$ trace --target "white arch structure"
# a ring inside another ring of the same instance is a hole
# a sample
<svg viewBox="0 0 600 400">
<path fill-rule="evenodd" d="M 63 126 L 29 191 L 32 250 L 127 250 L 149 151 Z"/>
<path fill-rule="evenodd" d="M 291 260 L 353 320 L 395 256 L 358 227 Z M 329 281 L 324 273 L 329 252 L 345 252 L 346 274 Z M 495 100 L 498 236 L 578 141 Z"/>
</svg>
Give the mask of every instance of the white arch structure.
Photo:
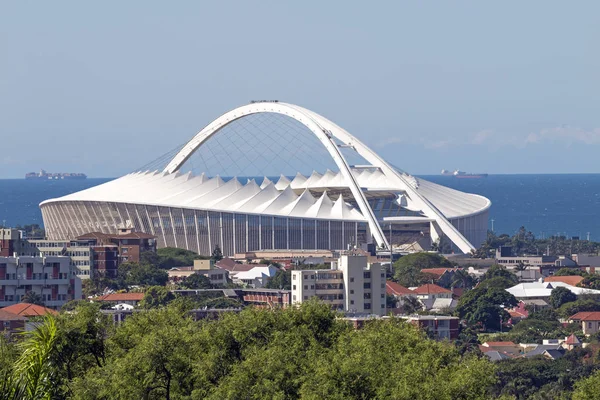
<svg viewBox="0 0 600 400">
<path fill-rule="evenodd" d="M 424 196 L 418 190 L 418 182 L 409 175 L 401 173 L 391 166 L 374 152 L 351 134 L 331 121 L 316 113 L 296 105 L 275 101 L 267 102 L 256 102 L 236 108 L 220 116 L 208 125 L 197 134 L 179 151 L 165 168 L 164 172 L 169 174 L 177 172 L 193 153 L 215 134 L 232 122 L 250 115 L 260 113 L 274 113 L 284 115 L 294 119 L 306 126 L 319 140 L 334 160 L 358 205 L 360 210 L 367 221 L 371 232 L 378 245 L 389 249 L 390 247 L 382 228 L 368 203 L 365 195 L 347 162 L 333 139 L 337 139 L 345 145 L 353 149 L 374 167 L 378 168 L 398 189 L 402 189 L 407 197 L 412 209 L 418 209 L 427 217 L 432 219 L 432 238 L 437 239 L 443 232 L 464 254 L 476 249 L 445 216 Z"/>
</svg>

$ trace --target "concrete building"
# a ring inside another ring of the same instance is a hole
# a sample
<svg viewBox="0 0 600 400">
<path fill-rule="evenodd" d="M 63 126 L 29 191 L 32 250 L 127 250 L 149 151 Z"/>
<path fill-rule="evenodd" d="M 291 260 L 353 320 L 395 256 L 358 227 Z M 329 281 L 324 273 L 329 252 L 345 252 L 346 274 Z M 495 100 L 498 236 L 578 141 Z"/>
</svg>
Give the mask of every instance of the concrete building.
<svg viewBox="0 0 600 400">
<path fill-rule="evenodd" d="M 435 339 L 439 340 L 444 339 L 453 340 L 458 338 L 459 332 L 459 317 L 432 315 L 412 315 L 410 316 L 399 316 L 403 319 L 421 329 L 429 331 Z"/>
<path fill-rule="evenodd" d="M 151 252 L 156 252 L 156 236 L 141 232 L 137 232 L 132 228 L 125 228 L 119 227 L 116 234 L 107 234 L 100 232 L 90 232 L 77 237 L 77 240 L 84 240 L 92 242 L 97 246 L 118 246 L 119 262 L 139 262 L 141 253 L 148 251 Z"/>
<path fill-rule="evenodd" d="M 332 270 L 292 270 L 292 304 L 299 304 L 315 296 L 336 309 L 352 313 L 382 315 L 386 315 L 386 300 L 385 296 L 386 286 L 385 272 L 379 263 L 368 263 L 367 256 L 357 255 L 342 255 L 337 262 L 332 263 Z"/>
<path fill-rule="evenodd" d="M 4 307 L 20 302 L 24 295 L 31 291 L 40 295 L 46 306 L 54 309 L 59 308 L 69 300 L 81 299 L 81 279 L 71 271 L 70 258 L 65 256 L 50 256 L 46 257 L 26 256 L 12 257 L 0 257 L 0 306 Z"/>
</svg>

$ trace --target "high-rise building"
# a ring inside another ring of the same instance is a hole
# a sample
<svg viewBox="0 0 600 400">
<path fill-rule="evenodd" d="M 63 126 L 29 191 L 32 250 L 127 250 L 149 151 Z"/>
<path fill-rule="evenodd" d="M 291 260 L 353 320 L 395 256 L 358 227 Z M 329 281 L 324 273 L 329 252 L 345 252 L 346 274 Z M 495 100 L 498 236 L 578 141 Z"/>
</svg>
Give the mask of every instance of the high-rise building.
<svg viewBox="0 0 600 400">
<path fill-rule="evenodd" d="M 385 287 L 386 283 L 385 272 L 380 263 L 368 263 L 368 256 L 347 254 L 340 257 L 337 262 L 332 263 L 332 269 L 304 270 L 293 270 L 291 274 L 292 282 L 292 304 L 299 304 L 314 297 L 330 305 L 335 309 L 350 313 L 363 314 L 386 315 L 386 308 Z"/>
</svg>

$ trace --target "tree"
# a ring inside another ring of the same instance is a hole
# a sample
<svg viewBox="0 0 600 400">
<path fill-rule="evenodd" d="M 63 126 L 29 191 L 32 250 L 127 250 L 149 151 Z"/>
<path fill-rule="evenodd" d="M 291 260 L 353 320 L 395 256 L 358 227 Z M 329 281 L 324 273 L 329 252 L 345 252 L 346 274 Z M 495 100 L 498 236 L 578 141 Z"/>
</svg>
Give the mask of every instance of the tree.
<svg viewBox="0 0 600 400">
<path fill-rule="evenodd" d="M 412 296 L 407 296 L 403 297 L 402 309 L 404 314 L 414 314 L 423 309 L 423 305 L 421 303 L 416 297 Z"/>
<path fill-rule="evenodd" d="M 459 300 L 456 310 L 460 317 L 466 319 L 470 325 L 476 325 L 480 324 L 484 330 L 500 330 L 502 321 L 508 321 L 509 315 L 504 308 L 515 307 L 518 303 L 515 297 L 504 289 L 496 287 L 492 287 L 478 286 L 478 287 L 464 294 Z"/>
<path fill-rule="evenodd" d="M 223 257 L 223 255 L 219 245 L 216 245 L 213 251 L 212 255 L 212 259 L 216 262 L 220 261 Z"/>
<path fill-rule="evenodd" d="M 144 297 L 140 303 L 140 307 L 147 309 L 157 308 L 166 306 L 167 304 L 175 298 L 174 294 L 169 291 L 166 287 L 162 286 L 152 286 L 147 289 L 144 295 Z"/>
<path fill-rule="evenodd" d="M 466 271 L 463 269 L 458 269 L 454 271 L 451 283 L 451 286 L 461 288 L 470 289 L 474 286 L 475 282 L 474 278 Z"/>
<path fill-rule="evenodd" d="M 553 289 L 550 296 L 549 301 L 550 305 L 555 309 L 557 309 L 561 306 L 566 303 L 572 302 L 577 300 L 577 296 L 567 288 L 560 286 Z"/>
<path fill-rule="evenodd" d="M 433 268 L 451 268 L 454 266 L 445 258 L 437 254 L 420 252 L 409 254 L 402 257 L 394 263 L 394 277 L 397 282 L 402 285 L 408 287 L 419 286 L 432 280 L 426 275 L 421 272 L 422 269 Z"/>
<path fill-rule="evenodd" d="M 168 273 L 165 271 L 153 265 L 135 263 L 129 262 L 131 263 L 124 263 L 119 266 L 119 278 L 124 279 L 125 287 L 134 285 L 149 286 L 164 286 L 168 280 Z M 121 284 L 118 286 L 122 286 L 122 282 Z"/>
<path fill-rule="evenodd" d="M 513 285 L 518 283 L 518 278 L 516 275 L 509 271 L 503 266 L 496 264 L 491 266 L 481 278 L 481 281 L 484 281 L 490 279 L 499 277 L 504 278 L 512 282 Z"/>
<path fill-rule="evenodd" d="M 209 278 L 199 273 L 195 273 L 185 278 L 184 278 L 180 285 L 184 288 L 189 289 L 211 289 L 214 287 L 211 283 Z"/>
<path fill-rule="evenodd" d="M 600 371 L 597 371 L 592 375 L 588 377 L 577 382 L 575 385 L 572 400 L 600 400 L 600 392 L 598 389 L 600 386 Z"/>
<path fill-rule="evenodd" d="M 37 305 L 44 306 L 44 302 L 42 296 L 36 292 L 32 291 L 28 291 L 21 299 L 23 303 L 27 303 Z"/>
<path fill-rule="evenodd" d="M 583 276 L 585 275 L 583 271 L 581 269 L 577 268 L 569 268 L 565 267 L 560 269 L 554 273 L 554 276 Z"/>
<path fill-rule="evenodd" d="M 274 277 L 269 280 L 266 285 L 266 288 L 273 289 L 291 290 L 291 271 L 287 271 L 283 269 L 279 269 L 276 273 Z"/>
<path fill-rule="evenodd" d="M 600 304 L 597 300 L 589 298 L 583 298 L 583 296 L 579 296 L 581 297 L 575 301 L 562 304 L 557 310 L 558 315 L 564 318 L 568 318 L 573 315 L 579 312 L 588 311 L 600 311 Z"/>
</svg>

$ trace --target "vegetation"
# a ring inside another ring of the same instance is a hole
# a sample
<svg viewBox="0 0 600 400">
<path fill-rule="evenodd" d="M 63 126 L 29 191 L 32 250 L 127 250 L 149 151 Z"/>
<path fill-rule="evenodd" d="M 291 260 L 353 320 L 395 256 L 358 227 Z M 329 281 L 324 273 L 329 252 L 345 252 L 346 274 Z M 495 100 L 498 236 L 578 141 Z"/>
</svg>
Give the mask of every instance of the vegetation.
<svg viewBox="0 0 600 400">
<path fill-rule="evenodd" d="M 272 289 L 276 289 L 291 290 L 291 271 L 286 271 L 283 269 L 279 269 L 276 273 L 274 277 L 270 279 L 267 283 L 266 288 Z"/>
<path fill-rule="evenodd" d="M 425 283 L 431 283 L 431 277 L 421 272 L 422 269 L 433 268 L 451 268 L 454 266 L 447 259 L 440 255 L 433 253 L 420 252 L 406 255 L 397 260 L 393 265 L 394 271 L 394 280 L 405 287 L 410 287 L 419 286 Z"/>
<path fill-rule="evenodd" d="M 39 293 L 32 291 L 28 291 L 22 298 L 22 302 L 25 303 L 33 304 L 37 305 L 44 306 L 44 302 L 42 297 Z"/>
<path fill-rule="evenodd" d="M 0 370 L 7 378 L 0 386 L 0 398 L 39 399 L 43 398 L 102 399 L 216 399 L 231 398 L 262 399 L 266 398 L 351 399 L 483 399 L 497 383 L 494 366 L 490 362 L 471 353 L 462 354 L 450 342 L 435 342 L 403 320 L 371 321 L 361 330 L 353 330 L 323 303 L 309 302 L 298 308 L 268 310 L 246 309 L 239 313 L 228 313 L 218 320 L 197 322 L 188 317 L 184 309 L 177 304 L 134 314 L 116 328 L 91 305 L 80 305 L 72 312 L 47 318 L 17 344 L 2 342 L 0 357 Z"/>
</svg>

